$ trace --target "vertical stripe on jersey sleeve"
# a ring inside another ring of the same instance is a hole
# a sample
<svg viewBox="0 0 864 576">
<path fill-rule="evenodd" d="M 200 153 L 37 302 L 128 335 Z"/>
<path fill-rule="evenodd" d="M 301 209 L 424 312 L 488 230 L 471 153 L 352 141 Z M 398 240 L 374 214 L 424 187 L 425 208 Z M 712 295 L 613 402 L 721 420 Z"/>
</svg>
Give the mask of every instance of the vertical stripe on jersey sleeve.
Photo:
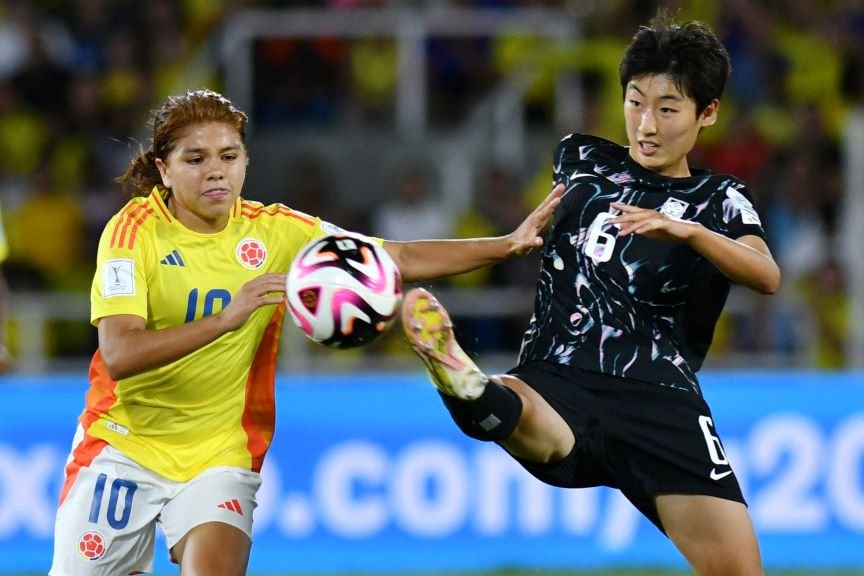
<svg viewBox="0 0 864 576">
<path fill-rule="evenodd" d="M 277 308 L 263 335 L 254 359 L 247 379 L 244 411 L 242 417 L 242 425 L 247 436 L 247 448 L 251 457 L 251 467 L 253 471 L 260 472 L 266 452 L 273 438 L 275 426 L 275 376 L 277 355 L 282 326 L 287 306 L 283 301 Z"/>
<path fill-rule="evenodd" d="M 155 212 L 153 208 L 148 204 L 141 204 L 136 206 L 130 203 L 122 212 L 115 225 L 112 235 L 110 247 L 113 248 L 118 247 L 130 249 L 134 248 L 134 242 L 138 229 L 146 220 L 149 216 Z"/>
</svg>

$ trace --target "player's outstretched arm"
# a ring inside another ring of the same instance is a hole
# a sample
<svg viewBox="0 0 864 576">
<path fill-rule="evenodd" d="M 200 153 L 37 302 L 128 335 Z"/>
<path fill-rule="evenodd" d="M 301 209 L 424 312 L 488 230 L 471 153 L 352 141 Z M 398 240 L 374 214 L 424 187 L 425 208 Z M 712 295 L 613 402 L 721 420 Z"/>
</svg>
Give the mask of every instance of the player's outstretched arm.
<svg viewBox="0 0 864 576">
<path fill-rule="evenodd" d="M 110 377 L 115 380 L 130 377 L 175 361 L 207 345 L 226 333 L 236 330 L 244 324 L 255 310 L 263 306 L 278 304 L 284 300 L 286 274 L 271 273 L 260 276 L 246 283 L 233 297 L 229 305 L 219 313 L 174 327 L 160 330 L 147 330 L 144 318 L 133 315 L 114 315 L 101 318 L 98 324 L 98 333 L 100 354 Z"/>
<path fill-rule="evenodd" d="M 543 245 L 542 232 L 560 202 L 564 192 L 564 186 L 559 184 L 550 193 L 525 219 L 513 232 L 500 237 L 444 240 L 423 240 L 403 242 L 384 241 L 384 246 L 399 268 L 403 279 L 407 282 L 416 282 L 456 275 L 489 265 L 510 257 L 525 254 Z"/>
</svg>

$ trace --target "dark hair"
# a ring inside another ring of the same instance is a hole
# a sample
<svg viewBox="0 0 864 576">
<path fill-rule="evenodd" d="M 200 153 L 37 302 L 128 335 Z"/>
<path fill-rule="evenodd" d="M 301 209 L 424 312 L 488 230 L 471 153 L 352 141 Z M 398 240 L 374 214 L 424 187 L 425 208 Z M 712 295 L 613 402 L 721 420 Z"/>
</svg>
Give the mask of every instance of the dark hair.
<svg viewBox="0 0 864 576">
<path fill-rule="evenodd" d="M 671 21 L 665 12 L 661 10 L 649 26 L 642 26 L 634 36 L 623 57 L 619 67 L 619 74 L 622 90 L 625 94 L 628 83 L 635 78 L 651 75 L 668 74 L 682 93 L 695 101 L 698 115 L 714 100 L 721 97 L 731 70 L 731 61 L 725 48 L 709 27 L 700 21 L 689 21 L 680 25 Z"/>
<path fill-rule="evenodd" d="M 147 150 L 142 147 L 138 155 L 132 159 L 125 173 L 116 179 L 133 196 L 147 196 L 155 185 L 163 191 L 161 176 L 155 163 L 156 157 L 165 160 L 173 149 L 181 131 L 191 124 L 207 122 L 223 122 L 235 128 L 245 146 L 245 133 L 248 117 L 227 98 L 216 92 L 204 89 L 187 92 L 183 95 L 169 97 L 159 110 L 154 110 L 148 123 L 154 129 L 150 146 Z"/>
</svg>

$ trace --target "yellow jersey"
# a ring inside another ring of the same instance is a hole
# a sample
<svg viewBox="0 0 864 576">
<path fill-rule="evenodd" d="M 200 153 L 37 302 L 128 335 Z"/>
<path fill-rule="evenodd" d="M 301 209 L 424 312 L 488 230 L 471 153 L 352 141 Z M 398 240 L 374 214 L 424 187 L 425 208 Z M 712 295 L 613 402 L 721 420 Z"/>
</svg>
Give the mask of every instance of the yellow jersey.
<svg viewBox="0 0 864 576">
<path fill-rule="evenodd" d="M 174 362 L 116 382 L 109 377 L 97 349 L 90 367 L 90 387 L 80 422 L 87 435 L 74 454 L 78 463 L 86 463 L 107 442 L 146 468 L 174 481 L 185 481 L 213 466 L 235 466 L 259 471 L 275 430 L 274 387 L 277 352 L 286 307 L 284 303 L 258 308 L 242 327 Z M 105 316 L 131 314 L 144 318 L 148 330 L 159 330 L 190 322 L 221 311 L 245 283 L 266 272 L 286 272 L 295 255 L 309 240 L 339 230 L 328 223 L 280 204 L 265 205 L 238 197 L 224 230 L 209 235 L 186 229 L 170 212 L 156 189 L 149 196 L 134 198 L 107 223 L 100 240 L 96 271 L 91 290 L 91 322 L 95 325 Z"/>
</svg>

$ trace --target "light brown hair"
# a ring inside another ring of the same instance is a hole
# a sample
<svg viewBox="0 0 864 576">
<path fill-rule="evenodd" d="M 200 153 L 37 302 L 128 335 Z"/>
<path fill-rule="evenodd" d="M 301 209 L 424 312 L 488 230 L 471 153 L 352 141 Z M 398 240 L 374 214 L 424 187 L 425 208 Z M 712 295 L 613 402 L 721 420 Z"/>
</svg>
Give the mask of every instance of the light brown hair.
<svg viewBox="0 0 864 576">
<path fill-rule="evenodd" d="M 155 161 L 158 158 L 166 161 L 182 131 L 189 125 L 208 122 L 222 122 L 236 129 L 245 147 L 245 134 L 248 117 L 227 98 L 213 90 L 202 89 L 175 96 L 170 96 L 158 110 L 154 110 L 148 123 L 153 130 L 150 148 L 142 148 L 137 156 L 132 159 L 125 173 L 116 179 L 126 191 L 130 192 L 132 197 L 149 195 L 154 186 L 163 191 L 162 179 Z"/>
</svg>

